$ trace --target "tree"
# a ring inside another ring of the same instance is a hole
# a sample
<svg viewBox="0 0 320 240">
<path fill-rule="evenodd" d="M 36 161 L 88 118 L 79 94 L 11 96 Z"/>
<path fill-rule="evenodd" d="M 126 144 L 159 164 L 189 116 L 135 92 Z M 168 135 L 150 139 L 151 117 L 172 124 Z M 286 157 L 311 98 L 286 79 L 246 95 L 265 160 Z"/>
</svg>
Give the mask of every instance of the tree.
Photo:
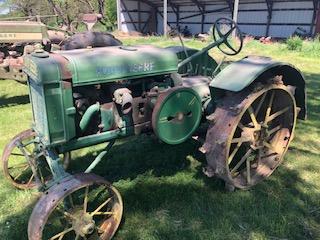
<svg viewBox="0 0 320 240">
<path fill-rule="evenodd" d="M 85 13 L 99 13 L 103 17 L 98 21 L 105 26 L 110 26 L 114 27 L 116 20 L 116 0 L 49 0 L 6 0 L 6 4 L 12 11 L 11 15 L 16 16 L 25 16 L 48 15 L 58 15 L 58 20 L 52 23 L 52 19 L 40 18 L 43 22 L 51 24 L 62 24 L 66 26 L 67 30 L 71 30 L 73 24 L 74 22 L 76 27 L 81 20 L 81 15 Z"/>
</svg>

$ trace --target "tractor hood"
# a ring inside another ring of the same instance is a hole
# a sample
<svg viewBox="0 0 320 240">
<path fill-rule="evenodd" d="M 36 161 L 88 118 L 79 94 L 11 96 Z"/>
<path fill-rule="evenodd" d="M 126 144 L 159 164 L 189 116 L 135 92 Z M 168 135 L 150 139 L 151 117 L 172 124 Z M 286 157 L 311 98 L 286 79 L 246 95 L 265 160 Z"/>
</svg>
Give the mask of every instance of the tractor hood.
<svg viewBox="0 0 320 240">
<path fill-rule="evenodd" d="M 42 83 L 59 81 L 63 79 L 72 79 L 72 85 L 77 86 L 91 84 L 96 84 L 121 80 L 139 78 L 170 73 L 177 72 L 177 66 L 178 60 L 176 54 L 168 50 L 151 46 L 112 46 L 114 47 L 93 48 L 64 51 L 56 51 L 45 56 L 43 53 L 30 55 L 25 58 L 25 67 L 24 71 L 36 81 Z"/>
<path fill-rule="evenodd" d="M 117 46 L 111 47 L 73 50 L 71 51 L 60 51 L 53 53 L 61 55 L 69 61 L 68 68 L 72 76 L 72 82 L 75 86 L 95 83 L 108 82 L 117 80 L 137 78 L 162 74 L 165 74 L 177 71 L 177 58 L 175 54 L 167 50 L 149 46 L 137 46 L 133 47 L 123 46 Z"/>
</svg>

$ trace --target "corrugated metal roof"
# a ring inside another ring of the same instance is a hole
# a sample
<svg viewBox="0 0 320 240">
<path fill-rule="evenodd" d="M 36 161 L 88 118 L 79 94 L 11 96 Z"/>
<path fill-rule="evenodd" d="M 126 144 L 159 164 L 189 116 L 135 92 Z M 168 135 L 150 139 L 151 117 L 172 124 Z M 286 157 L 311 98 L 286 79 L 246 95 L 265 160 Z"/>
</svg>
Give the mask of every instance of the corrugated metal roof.
<svg viewBox="0 0 320 240">
<path fill-rule="evenodd" d="M 198 3 L 200 5 L 215 5 L 224 4 L 228 3 L 228 0 L 222 1 L 224 0 L 168 0 L 168 4 L 170 5 L 171 4 L 176 6 L 189 5 Z M 144 2 L 150 5 L 161 6 L 163 5 L 163 0 L 141 0 L 139 1 Z M 266 3 L 266 0 L 240 0 L 240 6 L 241 4 L 254 3 Z M 273 2 L 302 2 L 299 0 L 273 0 Z M 305 2 L 309 1 L 311 2 L 314 0 L 302 0 Z M 230 0 L 231 4 L 234 4 L 234 0 Z"/>
</svg>

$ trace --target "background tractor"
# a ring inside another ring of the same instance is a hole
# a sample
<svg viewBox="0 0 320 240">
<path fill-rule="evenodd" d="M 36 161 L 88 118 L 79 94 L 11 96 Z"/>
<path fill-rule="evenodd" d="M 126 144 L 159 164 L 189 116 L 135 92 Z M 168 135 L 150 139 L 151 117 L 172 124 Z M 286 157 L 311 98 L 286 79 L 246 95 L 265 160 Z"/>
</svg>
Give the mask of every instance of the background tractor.
<svg viewBox="0 0 320 240">
<path fill-rule="evenodd" d="M 223 179 L 229 189 L 235 188 L 248 189 L 267 177 L 277 168 L 282 161 L 292 139 L 297 118 L 304 119 L 306 115 L 304 78 L 298 70 L 291 65 L 264 57 L 249 56 L 229 65 L 219 72 L 219 65 L 207 53 L 212 48 L 217 47 L 227 55 L 235 55 L 241 51 L 243 39 L 238 27 L 232 20 L 221 18 L 214 25 L 214 41 L 200 51 L 177 46 L 164 49 L 146 45 L 138 46 L 117 46 L 48 52 L 38 50 L 26 56 L 24 60 L 33 112 L 33 128 L 17 135 L 5 148 L 2 159 L 4 172 L 9 181 L 18 188 L 25 189 L 36 187 L 44 193 L 34 208 L 29 221 L 28 234 L 30 240 L 51 239 L 110 239 L 115 233 L 120 223 L 123 211 L 123 206 L 120 193 L 107 181 L 91 172 L 107 154 L 117 139 L 152 132 L 164 143 L 173 145 L 183 143 L 193 136 L 202 143 L 200 151 L 206 155 L 207 166 L 203 168 L 206 175 Z M 72 175 L 65 169 L 72 151 L 101 143 L 108 143 L 105 149 L 89 164 L 85 172 Z M 238 40 L 234 41 L 230 36 L 238 33 Z"/>
<path fill-rule="evenodd" d="M 22 83 L 27 83 L 27 76 L 22 72 L 23 62 L 23 56 L 32 53 L 35 49 L 39 49 L 43 48 L 46 51 L 61 49 L 67 50 L 90 47 L 101 47 L 121 45 L 120 41 L 114 38 L 111 34 L 100 32 L 95 32 L 91 30 L 99 18 L 99 14 L 84 14 L 81 21 L 85 24 L 87 30 L 86 32 L 78 33 L 48 26 L 44 24 L 40 21 L 40 17 L 37 17 L 38 21 L 0 21 L 0 79 L 12 79 Z"/>
</svg>

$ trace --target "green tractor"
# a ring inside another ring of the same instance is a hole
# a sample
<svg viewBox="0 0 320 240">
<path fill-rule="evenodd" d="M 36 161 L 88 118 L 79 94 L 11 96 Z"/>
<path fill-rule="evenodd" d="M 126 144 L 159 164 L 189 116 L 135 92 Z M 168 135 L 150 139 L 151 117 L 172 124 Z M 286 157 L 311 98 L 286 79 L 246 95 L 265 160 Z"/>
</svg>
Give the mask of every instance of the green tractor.
<svg viewBox="0 0 320 240">
<path fill-rule="evenodd" d="M 39 50 L 26 56 L 24 60 L 24 70 L 27 75 L 33 112 L 33 128 L 17 135 L 6 147 L 2 157 L 4 174 L 13 185 L 21 189 L 37 188 L 44 193 L 35 206 L 29 221 L 28 232 L 29 240 L 54 239 L 111 239 L 120 224 L 123 212 L 123 206 L 120 194 L 111 184 L 101 177 L 91 172 L 107 154 L 117 139 L 152 132 L 164 143 L 173 145 L 183 143 L 193 136 L 200 141 L 204 139 L 200 151 L 206 155 L 207 165 L 203 170 L 206 175 L 223 179 L 228 188 L 248 189 L 267 177 L 277 168 L 282 161 L 292 139 L 297 118 L 304 119 L 306 115 L 305 98 L 305 82 L 301 73 L 293 66 L 264 57 L 249 56 L 231 64 L 219 71 L 219 65 L 207 53 L 212 48 L 217 47 L 226 54 L 233 55 L 239 53 L 242 47 L 243 39 L 238 27 L 232 20 L 221 18 L 214 25 L 214 41 L 202 50 L 187 49 L 183 47 L 160 48 L 152 46 L 118 46 L 49 52 Z M 102 143 L 107 143 L 106 147 L 88 166 L 84 173 L 72 175 L 65 170 L 72 151 Z M 236 31 L 239 35 L 236 41 L 229 39 Z M 199 130 L 201 125 L 207 126 L 205 132 Z"/>
</svg>

